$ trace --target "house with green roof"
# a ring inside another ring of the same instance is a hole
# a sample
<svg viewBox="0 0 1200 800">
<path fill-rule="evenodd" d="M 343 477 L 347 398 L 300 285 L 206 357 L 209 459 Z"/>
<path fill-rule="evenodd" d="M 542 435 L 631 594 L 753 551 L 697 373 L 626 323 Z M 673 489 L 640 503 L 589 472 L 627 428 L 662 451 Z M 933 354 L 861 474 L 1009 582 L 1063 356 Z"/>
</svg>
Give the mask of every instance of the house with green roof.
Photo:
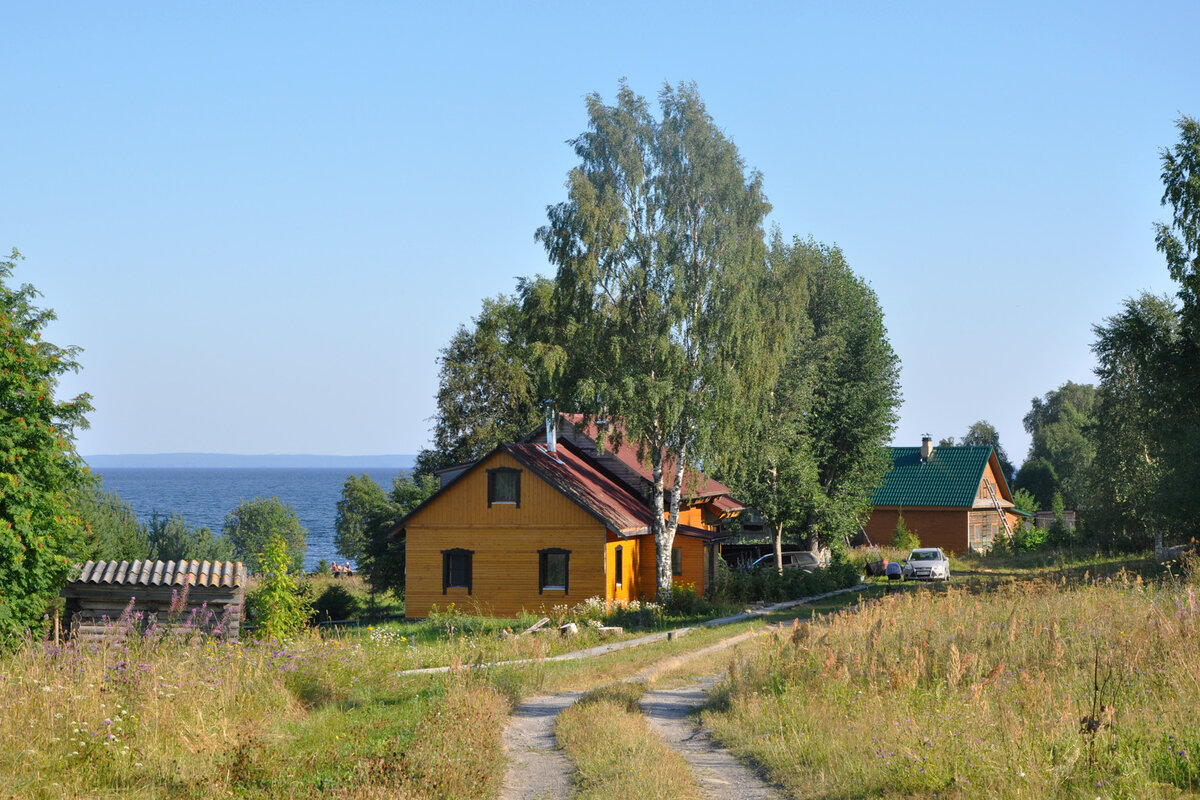
<svg viewBox="0 0 1200 800">
<path fill-rule="evenodd" d="M 890 447 L 892 467 L 872 497 L 873 512 L 864 529 L 873 544 L 888 544 L 892 541 L 899 516 L 903 515 L 907 528 L 915 533 L 923 546 L 938 547 L 953 553 L 988 551 L 996 537 L 1015 530 L 1020 518 L 1014 507 L 1012 496 L 993 448 L 989 446 L 933 446 L 931 437 L 925 436 L 920 447 Z"/>
</svg>

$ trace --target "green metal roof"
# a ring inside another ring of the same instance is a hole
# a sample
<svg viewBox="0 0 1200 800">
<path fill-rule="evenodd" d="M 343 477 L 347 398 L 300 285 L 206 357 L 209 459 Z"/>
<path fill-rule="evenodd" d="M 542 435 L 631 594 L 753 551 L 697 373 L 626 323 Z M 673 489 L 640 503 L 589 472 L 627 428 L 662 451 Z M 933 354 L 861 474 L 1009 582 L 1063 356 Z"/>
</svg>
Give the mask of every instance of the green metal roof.
<svg viewBox="0 0 1200 800">
<path fill-rule="evenodd" d="M 890 447 L 892 467 L 870 501 L 876 506 L 922 507 L 927 506 L 969 507 L 974 504 L 983 474 L 992 454 L 992 446 L 945 446 L 935 447 L 928 461 L 921 460 L 920 447 Z"/>
</svg>

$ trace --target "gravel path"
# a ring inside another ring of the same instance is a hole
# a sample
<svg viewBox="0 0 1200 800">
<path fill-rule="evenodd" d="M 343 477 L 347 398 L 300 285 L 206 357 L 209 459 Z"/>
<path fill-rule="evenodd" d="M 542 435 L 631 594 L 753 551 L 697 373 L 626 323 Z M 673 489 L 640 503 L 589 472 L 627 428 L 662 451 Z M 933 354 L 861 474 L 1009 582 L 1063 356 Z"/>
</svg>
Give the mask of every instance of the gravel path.
<svg viewBox="0 0 1200 800">
<path fill-rule="evenodd" d="M 649 723 L 670 747 L 681 754 L 690 766 L 706 796 L 712 800 L 782 800 L 782 795 L 755 772 L 741 763 L 728 751 L 716 744 L 706 730 L 698 729 L 690 716 L 691 712 L 705 703 L 712 686 L 719 678 L 714 676 L 700 680 L 689 687 L 677 689 L 648 691 L 641 700 L 640 706 Z"/>
<path fill-rule="evenodd" d="M 503 741 L 510 760 L 500 794 L 500 800 L 564 800 L 570 795 L 570 779 L 574 766 L 562 750 L 557 749 L 554 727 L 558 714 L 577 700 L 584 693 L 575 691 L 531 698 L 520 704 L 513 712 L 503 735 Z"/>
</svg>

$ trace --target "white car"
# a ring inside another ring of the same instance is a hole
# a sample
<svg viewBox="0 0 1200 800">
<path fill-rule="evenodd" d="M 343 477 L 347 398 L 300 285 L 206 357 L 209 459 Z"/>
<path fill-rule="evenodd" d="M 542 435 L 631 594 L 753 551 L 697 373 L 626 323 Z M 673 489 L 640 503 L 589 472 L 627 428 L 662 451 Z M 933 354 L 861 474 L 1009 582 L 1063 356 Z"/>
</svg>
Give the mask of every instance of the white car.
<svg viewBox="0 0 1200 800">
<path fill-rule="evenodd" d="M 913 550 L 906 560 L 904 570 L 906 578 L 919 580 L 950 580 L 950 565 L 948 557 L 938 548 L 919 548 Z"/>
</svg>

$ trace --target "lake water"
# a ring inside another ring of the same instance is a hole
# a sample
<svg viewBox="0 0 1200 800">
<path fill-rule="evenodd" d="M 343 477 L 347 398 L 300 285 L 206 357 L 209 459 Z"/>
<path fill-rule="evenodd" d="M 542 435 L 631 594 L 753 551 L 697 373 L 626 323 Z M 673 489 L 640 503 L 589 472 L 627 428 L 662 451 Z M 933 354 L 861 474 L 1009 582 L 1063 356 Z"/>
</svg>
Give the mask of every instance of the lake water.
<svg viewBox="0 0 1200 800">
<path fill-rule="evenodd" d="M 341 561 L 334 544 L 336 509 L 342 486 L 348 475 L 365 473 L 386 489 L 390 489 L 393 477 L 404 473 L 403 469 L 381 470 L 377 467 L 364 469 L 342 468 L 217 468 L 199 469 L 177 468 L 111 468 L 94 471 L 102 478 L 104 490 L 117 494 L 134 509 L 141 521 L 146 522 L 154 511 L 164 515 L 180 513 L 193 525 L 203 525 L 221 533 L 226 515 L 244 500 L 276 496 L 295 510 L 308 535 L 305 567 L 311 571 L 320 560 Z"/>
</svg>

